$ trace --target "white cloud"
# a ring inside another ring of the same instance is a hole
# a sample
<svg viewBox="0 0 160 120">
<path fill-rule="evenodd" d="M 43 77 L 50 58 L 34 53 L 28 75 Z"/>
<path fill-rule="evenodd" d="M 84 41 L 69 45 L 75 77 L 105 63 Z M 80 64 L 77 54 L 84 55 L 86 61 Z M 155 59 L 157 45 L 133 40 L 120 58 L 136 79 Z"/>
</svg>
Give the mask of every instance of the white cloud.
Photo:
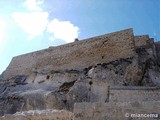
<svg viewBox="0 0 160 120">
<path fill-rule="evenodd" d="M 16 23 L 27 33 L 32 37 L 37 36 L 42 34 L 46 28 L 48 23 L 48 13 L 46 12 L 34 12 L 28 13 L 20 12 L 16 12 L 18 13 L 13 13 L 12 16 Z"/>
<path fill-rule="evenodd" d="M 24 4 L 27 8 L 28 10 L 35 11 L 42 11 L 42 8 L 38 6 L 41 5 L 43 2 L 43 0 L 26 0 Z"/>
<path fill-rule="evenodd" d="M 51 33 L 53 33 L 53 38 L 55 39 L 59 39 L 63 40 L 68 43 L 71 42 L 73 42 L 75 38 L 78 38 L 79 30 L 79 28 L 78 27 L 73 25 L 70 21 L 61 21 L 57 19 L 55 19 L 51 21 L 48 25 L 47 31 Z"/>
<path fill-rule="evenodd" d="M 75 38 L 78 38 L 79 30 L 79 28 L 71 23 L 70 21 L 61 21 L 57 19 L 53 19 L 50 23 L 48 20 L 49 13 L 44 11 L 43 10 L 40 6 L 43 2 L 45 0 L 26 0 L 24 3 L 25 7 L 27 7 L 27 9 L 31 12 L 16 12 L 12 14 L 12 16 L 18 26 L 22 28 L 24 32 L 28 33 L 29 35 L 29 40 L 33 39 L 36 36 L 42 35 L 47 28 L 47 32 L 52 33 L 52 36 L 49 36 L 48 40 L 49 39 L 53 39 L 51 40 L 59 39 L 63 40 L 68 43 L 71 42 L 73 42 Z"/>
</svg>

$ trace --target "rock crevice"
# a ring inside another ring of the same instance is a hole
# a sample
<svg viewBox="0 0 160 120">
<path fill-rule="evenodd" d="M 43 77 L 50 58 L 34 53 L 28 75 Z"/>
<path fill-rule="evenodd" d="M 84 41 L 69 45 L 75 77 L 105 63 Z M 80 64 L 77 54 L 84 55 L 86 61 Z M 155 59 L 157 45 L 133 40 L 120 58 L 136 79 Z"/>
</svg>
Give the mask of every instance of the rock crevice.
<svg viewBox="0 0 160 120">
<path fill-rule="evenodd" d="M 116 119 L 116 117 L 111 117 L 111 112 L 116 111 L 114 114 L 123 120 L 123 111 L 128 111 L 122 107 L 126 106 L 129 111 L 133 112 L 140 108 L 142 113 L 144 109 L 147 113 L 152 105 L 159 104 L 160 99 L 159 95 L 160 81 L 159 50 L 159 43 L 154 43 L 153 39 L 149 38 L 149 36 L 134 36 L 131 28 L 126 30 L 120 31 L 113 33 L 78 41 L 68 44 L 56 47 L 51 47 L 47 49 L 19 56 L 13 58 L 10 64 L 0 77 L 0 116 L 5 116 L 0 118 L 3 120 L 10 120 L 14 115 L 13 120 L 17 118 L 26 120 L 32 117 L 36 120 L 40 120 L 44 117 L 48 119 L 51 118 L 57 120 L 61 118 L 68 120 L 74 119 L 75 120 L 81 120 Z M 38 108 L 40 114 L 36 116 L 22 111 L 32 111 L 37 113 Z M 153 112 L 160 114 L 160 111 L 151 108 Z M 59 110 L 57 112 L 47 111 L 53 109 Z M 63 112 L 65 116 L 59 116 L 57 114 Z M 20 115 L 16 112 L 24 113 L 24 116 Z M 59 117 L 53 117 L 52 112 Z M 141 101 L 144 101 L 143 105 L 139 105 Z M 29 115 L 29 118 L 23 117 Z M 43 116 L 41 119 L 37 116 Z M 119 105 L 119 109 L 115 108 Z M 49 114 L 44 116 L 41 114 Z M 13 114 L 13 115 L 5 115 L 7 114 Z M 88 111 L 88 113 L 84 112 Z"/>
</svg>

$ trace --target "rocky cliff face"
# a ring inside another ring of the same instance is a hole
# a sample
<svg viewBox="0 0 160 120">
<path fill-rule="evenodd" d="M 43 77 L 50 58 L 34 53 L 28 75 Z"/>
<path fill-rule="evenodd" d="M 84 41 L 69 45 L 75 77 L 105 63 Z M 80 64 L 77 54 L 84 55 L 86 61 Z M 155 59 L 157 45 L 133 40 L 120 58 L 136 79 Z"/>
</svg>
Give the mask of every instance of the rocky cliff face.
<svg viewBox="0 0 160 120">
<path fill-rule="evenodd" d="M 122 120 L 127 119 L 124 114 L 135 112 L 140 108 L 139 113 L 155 113 L 160 114 L 160 108 L 154 104 L 159 105 L 160 97 L 159 86 L 160 88 L 160 67 L 159 67 L 157 54 L 159 54 L 157 46 L 152 39 L 145 35 L 143 36 L 134 36 L 132 29 L 129 29 L 88 39 L 57 47 L 51 47 L 47 49 L 19 56 L 13 58 L 10 64 L 0 77 L 0 115 L 5 116 L 0 118 L 3 120 L 7 120 L 19 118 L 20 119 L 31 120 L 28 116 L 35 117 L 32 119 L 40 120 L 44 114 L 44 118 L 48 120 L 53 119 L 58 120 L 58 118 L 53 117 L 52 113 L 56 116 L 58 114 L 63 110 L 65 112 L 64 117 L 59 114 L 60 119 L 70 120 L 72 119 L 79 120 L 83 119 L 84 120 L 103 120 L 108 119 L 112 120 L 117 118 Z M 36 110 L 40 111 L 38 116 L 28 114 L 27 112 L 32 111 L 37 112 Z M 15 112 L 25 113 L 23 116 Z M 60 111 L 55 112 L 51 112 L 55 109 Z M 116 111 L 112 116 L 111 111 Z M 124 109 L 123 106 L 128 107 L 128 109 Z M 6 115 L 7 114 L 14 114 L 12 115 Z M 144 103 L 140 102 L 144 101 Z"/>
</svg>

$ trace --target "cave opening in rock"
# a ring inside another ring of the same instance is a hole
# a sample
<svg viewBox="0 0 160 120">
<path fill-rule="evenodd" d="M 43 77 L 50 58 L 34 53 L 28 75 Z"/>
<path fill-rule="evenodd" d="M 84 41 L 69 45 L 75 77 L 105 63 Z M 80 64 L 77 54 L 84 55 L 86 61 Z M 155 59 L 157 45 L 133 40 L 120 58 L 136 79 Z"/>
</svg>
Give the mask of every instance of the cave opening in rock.
<svg viewBox="0 0 160 120">
<path fill-rule="evenodd" d="M 50 77 L 48 74 L 46 77 L 47 80 L 51 78 Z"/>
</svg>

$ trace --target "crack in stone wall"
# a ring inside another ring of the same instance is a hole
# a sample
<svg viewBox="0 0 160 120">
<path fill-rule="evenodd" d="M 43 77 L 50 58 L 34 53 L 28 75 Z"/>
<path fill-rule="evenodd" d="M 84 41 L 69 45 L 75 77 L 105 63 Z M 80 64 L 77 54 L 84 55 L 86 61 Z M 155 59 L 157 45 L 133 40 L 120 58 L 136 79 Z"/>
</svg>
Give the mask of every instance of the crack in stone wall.
<svg viewBox="0 0 160 120">
<path fill-rule="evenodd" d="M 88 116 L 88 119 L 101 119 L 106 114 L 103 105 L 108 104 L 107 109 L 108 115 L 112 110 L 116 110 L 118 114 L 123 108 L 115 109 L 114 101 L 119 102 L 123 106 L 123 102 L 132 101 L 134 106 L 138 105 L 136 100 L 140 99 L 149 102 L 149 106 L 153 104 L 149 101 L 153 100 L 158 103 L 159 98 L 158 91 L 160 84 L 160 68 L 157 59 L 157 47 L 149 36 L 133 36 L 133 31 L 130 29 L 121 31 L 80 41 L 57 47 L 51 47 L 47 49 L 23 55 L 19 56 L 13 58 L 10 64 L 0 77 L 0 115 L 11 114 L 28 110 L 34 110 L 38 109 L 41 111 L 49 109 L 67 110 L 75 113 L 76 120 Z M 96 103 L 95 108 L 89 108 L 92 103 Z M 90 114 L 84 113 L 86 109 Z M 152 86 L 153 90 L 149 90 Z M 75 104 L 79 104 L 78 108 Z M 109 119 L 113 117 L 107 116 Z M 81 108 L 85 109 L 83 112 Z M 127 108 L 132 110 L 133 110 L 129 107 Z M 124 103 L 130 105 L 128 103 Z"/>
</svg>

